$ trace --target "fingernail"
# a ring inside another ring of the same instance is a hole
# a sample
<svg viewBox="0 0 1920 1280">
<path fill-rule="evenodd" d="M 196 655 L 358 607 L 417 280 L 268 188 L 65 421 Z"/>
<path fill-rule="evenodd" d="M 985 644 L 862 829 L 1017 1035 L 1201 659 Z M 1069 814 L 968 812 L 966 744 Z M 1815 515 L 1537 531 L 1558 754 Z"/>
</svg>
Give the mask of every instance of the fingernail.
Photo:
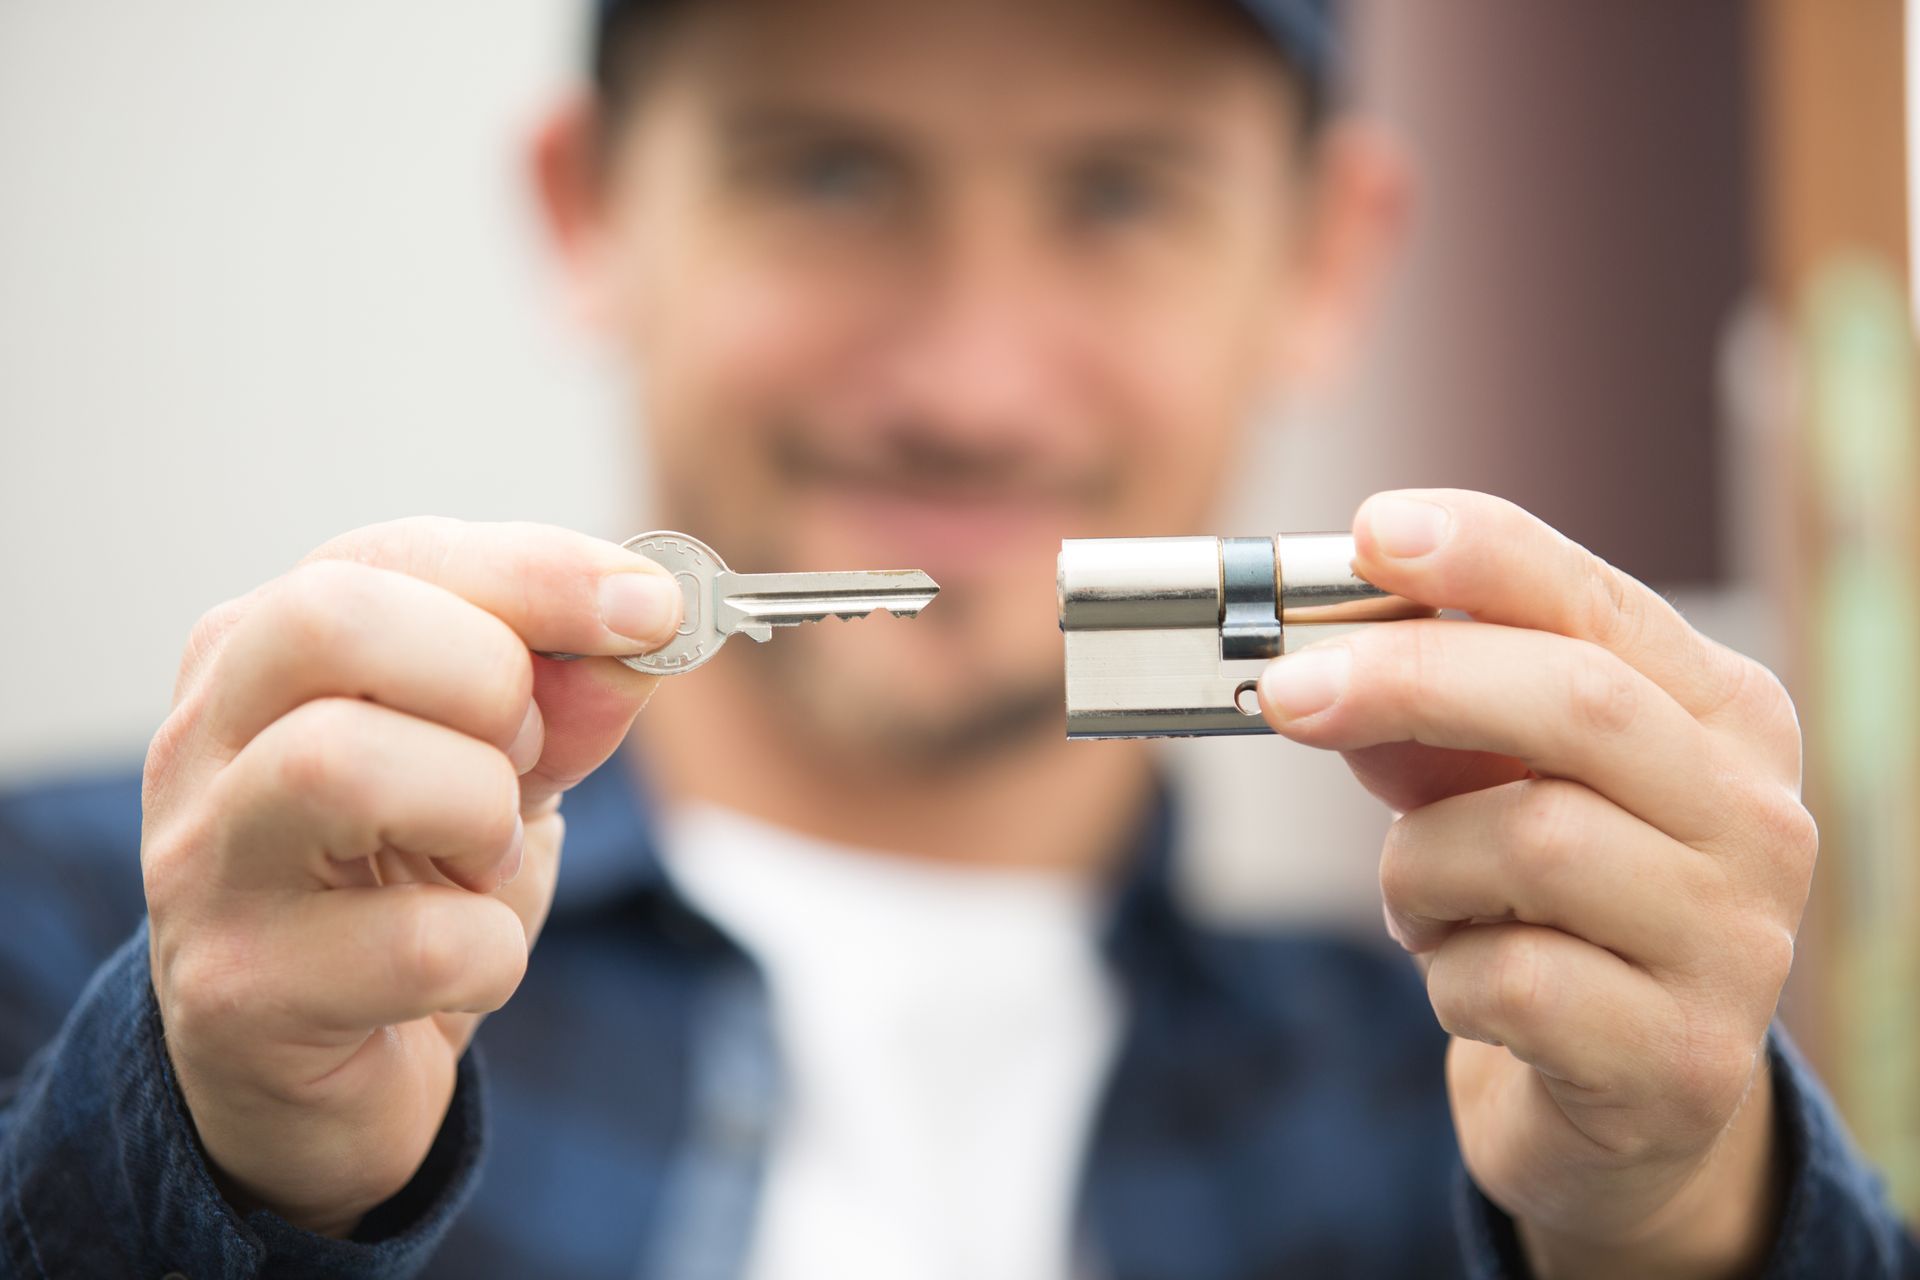
<svg viewBox="0 0 1920 1280">
<path fill-rule="evenodd" d="M 499 868 L 499 879 L 496 888 L 503 888 L 510 884 L 520 872 L 524 859 L 525 828 L 523 818 L 516 816 L 516 821 L 507 852 L 503 856 Z"/>
<path fill-rule="evenodd" d="M 1350 653 L 1344 645 L 1308 648 L 1273 662 L 1260 677 L 1260 693 L 1263 704 L 1285 719 L 1296 720 L 1324 711 L 1338 701 L 1346 689 L 1351 663 Z"/>
<path fill-rule="evenodd" d="M 599 600 L 602 622 L 610 632 L 650 647 L 663 643 L 678 626 L 683 602 L 679 583 L 676 579 L 652 572 L 615 573 L 604 579 L 600 587 Z"/>
<path fill-rule="evenodd" d="M 543 720 L 536 701 L 530 699 L 523 721 L 507 751 L 507 755 L 518 776 L 524 776 L 537 763 L 543 748 L 544 727 Z"/>
<path fill-rule="evenodd" d="M 1449 535 L 1452 522 L 1451 513 L 1445 508 L 1429 502 L 1400 496 L 1381 496 L 1370 500 L 1367 506 L 1367 517 L 1375 546 L 1383 554 L 1392 558 L 1409 559 L 1422 557 L 1435 551 Z"/>
</svg>

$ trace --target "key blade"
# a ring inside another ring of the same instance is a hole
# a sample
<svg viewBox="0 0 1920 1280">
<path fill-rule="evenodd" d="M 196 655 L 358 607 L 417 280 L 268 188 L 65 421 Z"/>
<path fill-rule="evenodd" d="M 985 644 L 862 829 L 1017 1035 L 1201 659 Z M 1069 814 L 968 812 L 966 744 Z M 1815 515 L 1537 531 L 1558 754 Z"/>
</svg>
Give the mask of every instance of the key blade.
<svg viewBox="0 0 1920 1280">
<path fill-rule="evenodd" d="M 849 620 L 884 612 L 907 619 L 918 615 L 940 592 L 939 584 L 919 570 L 891 570 L 779 574 L 722 574 L 715 579 L 714 592 L 720 629 L 730 634 L 743 634 L 761 642 L 769 638 L 773 627 L 798 625 L 836 617 Z"/>
</svg>

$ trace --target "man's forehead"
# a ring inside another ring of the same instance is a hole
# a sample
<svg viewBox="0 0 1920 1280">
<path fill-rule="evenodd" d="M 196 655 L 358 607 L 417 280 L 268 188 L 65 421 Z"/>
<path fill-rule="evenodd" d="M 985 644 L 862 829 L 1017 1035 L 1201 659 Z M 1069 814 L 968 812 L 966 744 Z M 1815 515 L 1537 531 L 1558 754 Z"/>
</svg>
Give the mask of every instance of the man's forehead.
<svg viewBox="0 0 1920 1280">
<path fill-rule="evenodd" d="M 630 61 L 604 93 L 616 112 L 635 100 L 633 65 L 654 104 L 679 103 L 653 118 L 719 122 L 728 140 L 807 135 L 808 128 L 886 134 L 899 145 L 1023 150 L 1033 156 L 1113 152 L 1119 143 L 1174 142 L 1189 162 L 1208 152 L 1271 148 L 1274 127 L 1292 137 L 1315 118 L 1302 78 L 1236 7 L 1222 0 L 802 0 L 627 0 L 652 5 L 653 25 L 627 29 L 614 55 Z"/>
</svg>

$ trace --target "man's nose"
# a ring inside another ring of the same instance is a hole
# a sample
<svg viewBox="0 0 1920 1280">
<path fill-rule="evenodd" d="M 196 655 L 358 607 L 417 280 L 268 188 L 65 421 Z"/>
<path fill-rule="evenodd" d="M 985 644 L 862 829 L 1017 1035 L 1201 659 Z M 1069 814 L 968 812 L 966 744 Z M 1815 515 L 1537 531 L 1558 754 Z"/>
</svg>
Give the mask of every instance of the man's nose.
<svg viewBox="0 0 1920 1280">
<path fill-rule="evenodd" d="M 893 331 L 884 341 L 883 381 L 894 400 L 893 408 L 949 435 L 986 445 L 1029 435 L 1060 415 L 1077 362 L 1070 348 L 1066 303 L 1042 247 L 1005 226 L 950 233 L 931 246 L 900 303 Z"/>
</svg>

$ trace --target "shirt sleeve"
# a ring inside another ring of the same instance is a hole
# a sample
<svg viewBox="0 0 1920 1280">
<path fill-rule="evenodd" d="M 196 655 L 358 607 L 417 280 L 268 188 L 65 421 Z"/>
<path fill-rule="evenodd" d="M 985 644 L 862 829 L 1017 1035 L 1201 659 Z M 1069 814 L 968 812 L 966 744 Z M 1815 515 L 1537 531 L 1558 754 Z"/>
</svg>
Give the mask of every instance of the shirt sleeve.
<svg viewBox="0 0 1920 1280">
<path fill-rule="evenodd" d="M 352 1240 L 308 1234 L 266 1210 L 242 1216 L 227 1204 L 214 1183 L 173 1076 L 149 976 L 147 931 L 144 924 L 96 974 L 54 1042 L 31 1061 L 18 1081 L 0 1085 L 0 1277 L 10 1280 L 53 1280 L 70 1276 L 184 1277 L 188 1280 L 304 1280 L 310 1277 L 380 1280 L 414 1275 L 423 1267 L 476 1183 L 484 1145 L 481 1067 L 472 1051 L 463 1059 L 449 1113 L 422 1168 L 403 1192 L 370 1213 Z"/>
<path fill-rule="evenodd" d="M 1787 1187 L 1777 1237 L 1759 1280 L 1920 1280 L 1920 1245 L 1887 1203 L 1881 1180 L 1856 1149 L 1834 1107 L 1796 1048 L 1777 1023 L 1768 1037 L 1777 1125 L 1787 1166 Z M 1462 1169 L 1456 1177 L 1456 1221 L 1467 1274 L 1478 1280 L 1517 1280 L 1528 1275 L 1512 1220 L 1479 1192 Z"/>
</svg>

